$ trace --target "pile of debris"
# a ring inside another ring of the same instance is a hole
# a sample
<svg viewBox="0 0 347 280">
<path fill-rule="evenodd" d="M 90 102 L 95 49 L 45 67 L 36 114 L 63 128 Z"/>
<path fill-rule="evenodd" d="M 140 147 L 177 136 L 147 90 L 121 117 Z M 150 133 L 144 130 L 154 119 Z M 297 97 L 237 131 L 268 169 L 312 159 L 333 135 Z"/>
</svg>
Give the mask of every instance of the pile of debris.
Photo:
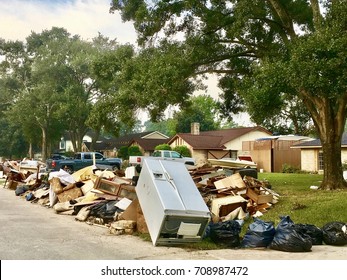
<svg viewBox="0 0 347 280">
<path fill-rule="evenodd" d="M 135 187 L 133 180 L 117 175 L 112 171 L 96 169 L 94 166 L 90 166 L 71 174 L 63 170 L 44 173 L 23 172 L 19 169 L 8 171 L 4 187 L 15 191 L 16 195 L 24 198 L 28 201 L 53 209 L 57 214 L 66 215 L 74 215 L 76 220 L 85 222 L 89 224 L 107 228 L 112 234 L 120 234 L 124 233 L 131 234 L 137 229 L 137 231 L 148 233 L 145 221 L 136 196 Z"/>
<path fill-rule="evenodd" d="M 32 163 L 35 168 L 29 168 L 27 164 L 25 169 L 8 172 L 5 185 L 9 189 L 14 190 L 16 195 L 24 198 L 32 203 L 36 203 L 53 209 L 57 214 L 68 215 L 74 215 L 76 220 L 107 228 L 111 234 L 131 234 L 135 231 L 142 233 L 149 232 L 135 189 L 139 175 L 134 167 L 128 167 L 124 173 L 97 169 L 91 166 L 70 174 L 63 170 L 46 173 L 40 173 L 39 164 Z M 209 167 L 190 168 L 189 175 L 192 179 L 211 213 L 212 221 L 216 223 L 222 221 L 241 219 L 251 216 L 258 217 L 278 201 L 279 195 L 269 189 L 270 183 L 246 175 L 241 178 L 241 173 L 209 166 Z"/>
<path fill-rule="evenodd" d="M 226 221 L 226 220 L 243 219 L 248 216 L 257 217 L 261 216 L 274 204 L 278 202 L 280 195 L 273 191 L 269 182 L 265 180 L 263 181 L 257 179 L 257 173 L 252 171 L 248 173 L 254 176 L 246 175 L 242 176 L 242 169 L 221 169 L 218 167 L 201 167 L 191 171 L 191 175 L 203 198 L 211 211 L 213 222 Z"/>
<path fill-rule="evenodd" d="M 15 191 L 16 195 L 24 198 L 28 201 L 54 209 L 57 214 L 74 215 L 76 220 L 108 229 L 111 234 L 132 234 L 136 231 L 140 233 L 150 233 L 153 245 L 189 242 L 208 236 L 215 242 L 230 247 L 267 247 L 271 249 L 292 252 L 307 252 L 311 250 L 312 245 L 328 244 L 342 246 L 347 245 L 347 224 L 339 222 L 328 223 L 321 229 L 313 225 L 296 224 L 287 216 L 282 217 L 276 229 L 274 223 L 261 221 L 258 217 L 262 215 L 274 204 L 278 202 L 280 196 L 272 190 L 269 182 L 258 180 L 256 171 L 244 169 L 225 169 L 215 166 L 191 167 L 187 169 L 172 162 L 152 160 L 138 175 L 135 167 L 128 167 L 125 172 L 101 170 L 92 165 L 71 174 L 63 170 L 47 173 L 41 172 L 40 165 L 33 162 L 22 164 L 23 169 L 12 168 L 8 171 L 4 187 Z M 242 220 L 248 217 L 253 217 L 254 221 L 249 227 L 241 243 L 240 236 Z"/>
</svg>

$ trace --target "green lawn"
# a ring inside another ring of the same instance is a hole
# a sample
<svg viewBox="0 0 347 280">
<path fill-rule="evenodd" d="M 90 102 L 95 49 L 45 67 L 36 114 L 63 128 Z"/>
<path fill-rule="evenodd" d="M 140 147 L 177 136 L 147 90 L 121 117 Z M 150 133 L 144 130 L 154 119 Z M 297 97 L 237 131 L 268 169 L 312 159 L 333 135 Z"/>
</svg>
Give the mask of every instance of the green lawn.
<svg viewBox="0 0 347 280">
<path fill-rule="evenodd" d="M 295 224 L 296 223 L 313 224 L 319 227 L 321 227 L 327 223 L 333 221 L 347 222 L 347 190 L 327 191 L 310 189 L 310 186 L 320 186 L 322 179 L 322 175 L 312 174 L 296 174 L 274 173 L 259 173 L 258 178 L 260 180 L 268 180 L 272 186 L 272 190 L 281 195 L 279 202 L 272 207 L 260 219 L 268 221 L 273 221 L 276 225 L 280 220 L 279 216 L 289 215 Z"/>
</svg>

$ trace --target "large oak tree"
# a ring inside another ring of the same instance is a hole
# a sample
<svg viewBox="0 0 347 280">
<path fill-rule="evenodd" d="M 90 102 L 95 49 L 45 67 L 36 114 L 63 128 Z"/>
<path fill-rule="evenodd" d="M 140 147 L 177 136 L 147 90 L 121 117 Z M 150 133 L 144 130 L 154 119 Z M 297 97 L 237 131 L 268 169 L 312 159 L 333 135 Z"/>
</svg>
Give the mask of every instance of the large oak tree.
<svg viewBox="0 0 347 280">
<path fill-rule="evenodd" d="M 111 11 L 120 10 L 124 21 L 133 21 L 138 34 L 138 42 L 144 46 L 160 46 L 161 41 L 170 42 L 180 40 L 189 57 L 189 67 L 194 67 L 191 76 L 209 73 L 219 73 L 224 86 L 224 98 L 234 109 L 239 109 L 239 101 L 245 102 L 246 107 L 254 106 L 260 100 L 258 109 L 253 108 L 253 112 L 262 111 L 276 112 L 286 101 L 298 99 L 310 114 L 321 141 L 324 157 L 324 177 L 321 187 L 325 189 L 347 188 L 342 175 L 341 150 L 341 140 L 346 120 L 347 88 L 347 17 L 347 2 L 342 0 L 327 1 L 309 0 L 232 0 L 228 1 L 204 0 L 189 0 L 183 1 L 171 0 L 152 1 L 138 0 L 134 1 L 122 0 L 112 0 Z M 185 96 L 181 91 L 176 94 Z"/>
</svg>

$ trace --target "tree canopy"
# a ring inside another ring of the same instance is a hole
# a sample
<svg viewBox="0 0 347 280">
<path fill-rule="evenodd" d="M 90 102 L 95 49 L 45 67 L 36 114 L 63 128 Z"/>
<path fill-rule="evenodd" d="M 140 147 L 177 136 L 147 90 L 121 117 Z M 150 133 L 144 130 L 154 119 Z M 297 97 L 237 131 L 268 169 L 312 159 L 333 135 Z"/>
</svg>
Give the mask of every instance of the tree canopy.
<svg viewBox="0 0 347 280">
<path fill-rule="evenodd" d="M 26 38 L 25 42 L 0 40 L 0 51 L 3 59 L 0 64 L 0 85 L 2 104 L 3 123 L 0 124 L 2 128 L 9 131 L 8 135 L 14 135 L 15 129 L 27 144 L 26 150 L 34 144 L 41 144 L 41 153 L 43 161 L 52 148 L 59 141 L 64 132 L 68 132 L 74 146 L 74 152 L 81 150 L 83 136 L 92 127 L 95 131 L 98 138 L 100 131 L 116 135 L 121 129 L 119 117 L 124 110 L 115 110 L 114 104 L 119 105 L 110 92 L 109 80 L 104 79 L 100 73 L 100 69 L 107 69 L 106 60 L 103 66 L 99 67 L 100 61 L 110 52 L 115 53 L 113 57 L 122 60 L 124 49 L 132 54 L 132 47 L 122 47 L 114 40 L 110 40 L 100 34 L 92 42 L 83 40 L 77 35 L 72 35 L 63 28 L 54 27 L 49 30 L 44 30 L 40 33 L 33 32 Z M 28 156 L 21 145 L 22 155 Z M 29 157 L 33 157 L 32 149 L 29 149 Z M 11 138 L 11 143 L 18 143 Z M 8 157 L 12 154 L 3 153 Z"/>
<path fill-rule="evenodd" d="M 296 106 L 303 106 L 309 114 L 321 139 L 324 158 L 324 179 L 321 187 L 326 189 L 345 188 L 346 184 L 342 176 L 341 155 L 341 139 L 346 118 L 347 86 L 346 80 L 347 52 L 346 20 L 347 2 L 342 0 L 328 1 L 309 0 L 271 0 L 267 1 L 257 0 L 204 1 L 197 0 L 177 1 L 160 1 L 150 2 L 142 0 L 132 1 L 112 0 L 111 11 L 117 10 L 121 12 L 123 20 L 133 21 L 138 34 L 138 42 L 144 47 L 155 46 L 159 49 L 168 45 L 178 45 L 181 53 L 186 55 L 185 61 L 189 64 L 181 64 L 181 68 L 187 67 L 190 79 L 208 73 L 216 73 L 220 75 L 220 84 L 224 91 L 223 97 L 226 103 L 235 111 L 247 108 L 252 112 L 251 117 L 259 123 L 261 119 L 268 120 L 271 115 L 280 114 L 285 107 L 292 106 L 287 101 L 297 99 Z M 307 116 L 304 112 L 294 118 L 299 118 L 298 126 Z M 176 92 L 177 96 L 185 96 L 185 92 Z"/>
<path fill-rule="evenodd" d="M 205 95 L 200 95 L 198 96 L 194 96 L 188 100 L 190 100 L 190 105 L 183 109 L 179 111 L 175 112 L 173 117 L 176 121 L 176 129 L 177 133 L 187 133 L 191 131 L 191 124 L 197 121 L 200 125 L 200 130 L 203 131 L 217 130 L 220 129 L 220 124 L 219 113 L 217 103 L 211 96 Z"/>
</svg>

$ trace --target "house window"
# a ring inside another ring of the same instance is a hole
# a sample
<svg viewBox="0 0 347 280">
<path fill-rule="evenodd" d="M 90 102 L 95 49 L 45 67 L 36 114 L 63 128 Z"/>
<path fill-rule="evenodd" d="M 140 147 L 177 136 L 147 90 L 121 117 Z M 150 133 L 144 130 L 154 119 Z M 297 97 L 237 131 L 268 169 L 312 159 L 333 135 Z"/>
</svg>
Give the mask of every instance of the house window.
<svg viewBox="0 0 347 280">
<path fill-rule="evenodd" d="M 319 152 L 318 157 L 318 170 L 323 170 L 324 168 L 323 152 Z"/>
</svg>

